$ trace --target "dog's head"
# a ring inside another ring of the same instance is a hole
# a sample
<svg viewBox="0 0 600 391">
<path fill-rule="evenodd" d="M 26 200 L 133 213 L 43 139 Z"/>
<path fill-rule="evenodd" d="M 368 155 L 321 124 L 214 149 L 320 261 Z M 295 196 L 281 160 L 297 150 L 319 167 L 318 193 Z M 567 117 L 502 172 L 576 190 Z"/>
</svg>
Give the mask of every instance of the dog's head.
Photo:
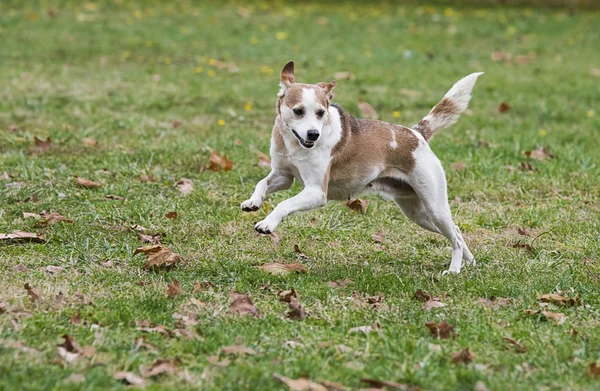
<svg viewBox="0 0 600 391">
<path fill-rule="evenodd" d="M 284 125 L 283 132 L 290 132 L 298 141 L 303 148 L 308 149 L 312 148 L 319 139 L 323 131 L 324 125 L 328 120 L 328 110 L 333 96 L 331 92 L 336 85 L 335 81 L 312 84 L 295 83 L 294 64 L 291 60 L 283 68 L 281 72 L 280 86 L 281 88 L 278 94 L 277 111 Z"/>
</svg>

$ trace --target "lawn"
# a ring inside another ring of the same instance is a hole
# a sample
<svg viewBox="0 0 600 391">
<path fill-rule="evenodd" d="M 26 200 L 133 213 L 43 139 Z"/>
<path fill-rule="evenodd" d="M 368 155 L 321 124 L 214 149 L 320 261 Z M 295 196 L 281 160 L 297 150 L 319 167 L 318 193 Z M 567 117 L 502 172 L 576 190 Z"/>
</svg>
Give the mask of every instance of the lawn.
<svg viewBox="0 0 600 391">
<path fill-rule="evenodd" d="M 0 6 L 0 234 L 22 231 L 43 235 L 43 240 L 0 239 L 0 390 L 126 389 L 130 381 L 150 389 L 255 390 L 322 390 L 324 386 L 285 385 L 275 377 L 336 382 L 351 390 L 384 385 L 360 379 L 396 382 L 387 389 L 458 390 L 588 390 L 600 388 L 600 292 L 600 153 L 598 148 L 600 121 L 600 13 L 582 10 L 479 7 L 415 6 L 265 2 L 242 6 L 208 2 L 56 1 L 5 1 Z M 450 260 L 449 242 L 410 223 L 394 204 L 377 196 L 364 197 L 369 203 L 365 214 L 339 203 L 289 218 L 278 227 L 277 238 L 257 234 L 252 227 L 278 203 L 301 190 L 299 185 L 271 196 L 259 212 L 245 213 L 238 208 L 269 170 L 256 152 L 268 153 L 281 66 L 295 59 L 297 80 L 313 83 L 338 79 L 334 100 L 359 117 L 358 99 L 369 102 L 383 120 L 411 126 L 424 116 L 456 80 L 472 72 L 485 71 L 475 87 L 471 107 L 456 125 L 439 133 L 430 144 L 445 166 L 452 213 L 479 265 L 442 278 Z M 145 268 L 145 254 L 132 255 L 146 240 L 160 243 L 181 256 L 175 266 Z M 274 275 L 258 267 L 273 262 L 302 265 L 305 271 Z M 234 162 L 231 170 L 209 164 L 213 152 Z M 424 324 L 445 321 L 454 328 L 433 334 Z M 292 288 L 297 296 L 290 304 L 280 300 Z M 120 372 L 131 372 L 127 379 L 114 378 Z M 254 303 L 238 305 L 246 294 Z M 82 187 L 77 177 L 95 182 Z M 193 185 L 177 185 L 185 177 Z"/>
</svg>

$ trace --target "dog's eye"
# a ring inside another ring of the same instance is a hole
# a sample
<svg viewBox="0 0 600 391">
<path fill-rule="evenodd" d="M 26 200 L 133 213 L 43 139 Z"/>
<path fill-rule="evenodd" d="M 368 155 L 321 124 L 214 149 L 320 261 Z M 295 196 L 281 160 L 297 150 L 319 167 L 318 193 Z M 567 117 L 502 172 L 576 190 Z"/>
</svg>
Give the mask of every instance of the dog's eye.
<svg viewBox="0 0 600 391">
<path fill-rule="evenodd" d="M 293 109 L 294 114 L 296 114 L 298 116 L 302 116 L 304 114 L 304 110 L 299 108 L 295 108 L 297 109 Z"/>
<path fill-rule="evenodd" d="M 325 110 L 320 109 L 322 110 L 318 110 L 316 113 L 316 114 L 318 118 L 322 118 L 325 112 L 323 111 Z"/>
</svg>

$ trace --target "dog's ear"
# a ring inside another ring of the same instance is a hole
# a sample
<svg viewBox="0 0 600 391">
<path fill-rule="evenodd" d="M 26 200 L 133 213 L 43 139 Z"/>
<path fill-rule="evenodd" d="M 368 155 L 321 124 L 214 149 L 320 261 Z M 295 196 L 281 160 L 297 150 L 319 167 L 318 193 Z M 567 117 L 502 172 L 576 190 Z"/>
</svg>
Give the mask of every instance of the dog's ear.
<svg viewBox="0 0 600 391">
<path fill-rule="evenodd" d="M 285 91 L 290 85 L 295 83 L 294 66 L 294 61 L 289 61 L 283 68 L 281 72 L 280 79 L 280 85 L 281 89 L 278 96 L 283 96 Z"/>
<path fill-rule="evenodd" d="M 321 82 L 317 83 L 317 87 L 318 86 L 324 90 L 327 95 L 329 100 L 332 100 L 333 98 L 332 90 L 334 89 L 336 85 L 336 81 L 334 80 L 328 83 L 326 82 Z"/>
</svg>

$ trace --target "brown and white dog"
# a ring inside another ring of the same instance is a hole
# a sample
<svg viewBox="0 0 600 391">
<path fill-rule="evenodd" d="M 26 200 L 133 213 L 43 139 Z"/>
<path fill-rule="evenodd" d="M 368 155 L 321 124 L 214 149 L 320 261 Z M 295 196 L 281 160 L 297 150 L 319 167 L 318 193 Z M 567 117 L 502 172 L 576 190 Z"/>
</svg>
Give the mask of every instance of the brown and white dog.
<svg viewBox="0 0 600 391">
<path fill-rule="evenodd" d="M 295 178 L 305 187 L 300 193 L 280 203 L 266 218 L 255 225 L 255 231 L 267 234 L 274 232 L 283 219 L 291 214 L 324 206 L 328 200 L 346 201 L 367 192 L 375 192 L 391 198 L 409 218 L 423 228 L 443 235 L 450 240 L 452 247 L 452 259 L 449 269 L 443 273 L 460 273 L 463 259 L 468 264 L 475 264 L 474 259 L 452 218 L 447 198 L 446 180 L 442 165 L 427 143 L 436 131 L 453 125 L 468 105 L 475 82 L 482 73 L 474 73 L 458 81 L 435 107 L 417 124 L 411 128 L 379 121 L 356 118 L 331 102 L 335 81 L 312 84 L 295 83 L 294 63 L 290 61 L 282 68 L 280 87 L 276 108 L 277 114 L 272 132 L 270 149 L 272 170 L 269 175 L 258 183 L 250 199 L 241 204 L 242 211 L 258 211 L 267 194 L 290 188 Z"/>
</svg>

